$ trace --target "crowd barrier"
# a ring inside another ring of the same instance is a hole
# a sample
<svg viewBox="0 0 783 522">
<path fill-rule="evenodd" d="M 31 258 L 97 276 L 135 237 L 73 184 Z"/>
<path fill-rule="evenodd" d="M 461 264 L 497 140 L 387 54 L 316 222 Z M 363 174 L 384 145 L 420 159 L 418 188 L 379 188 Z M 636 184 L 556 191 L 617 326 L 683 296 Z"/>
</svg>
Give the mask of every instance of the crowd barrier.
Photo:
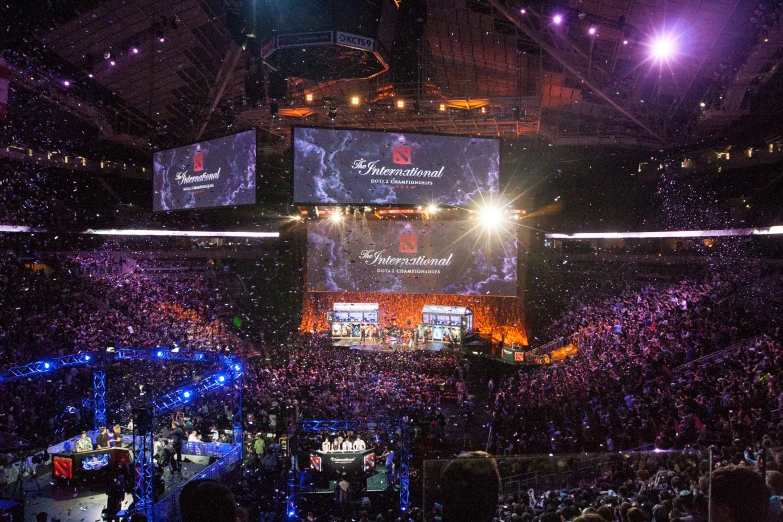
<svg viewBox="0 0 783 522">
<path fill-rule="evenodd" d="M 532 491 L 537 502 L 545 492 L 554 491 L 572 492 L 577 488 L 594 488 L 603 490 L 607 485 L 610 489 L 621 486 L 623 481 L 615 485 L 609 483 L 616 477 L 633 476 L 638 469 L 659 470 L 677 470 L 692 467 L 697 463 L 711 460 L 709 450 L 696 450 L 672 451 L 653 450 L 649 451 L 629 451 L 605 453 L 563 455 L 542 455 L 522 457 L 499 456 L 493 457 L 501 479 L 500 486 L 501 502 L 511 503 L 511 497 L 518 499 L 526 496 Z M 423 492 L 422 505 L 425 512 L 437 511 L 443 500 L 444 482 L 444 472 L 449 465 L 465 466 L 465 459 L 424 460 L 423 475 Z M 477 473 L 477 467 L 472 467 L 471 473 Z"/>
<path fill-rule="evenodd" d="M 218 460 L 187 481 L 204 479 L 211 479 L 219 481 L 228 475 L 238 470 L 241 464 L 241 445 L 188 442 L 183 448 L 183 454 L 218 456 Z M 185 482 L 173 490 L 166 492 L 166 497 L 153 505 L 153 521 L 158 522 L 177 522 L 181 520 L 181 516 L 179 508 L 179 497 L 182 489 L 187 482 Z"/>
<path fill-rule="evenodd" d="M 720 361 L 729 356 L 739 351 L 755 344 L 759 341 L 769 339 L 767 335 L 763 334 L 758 336 L 741 341 L 724 349 L 686 363 L 676 368 L 673 373 L 675 376 L 690 373 L 696 368 L 710 361 L 715 362 Z"/>
</svg>

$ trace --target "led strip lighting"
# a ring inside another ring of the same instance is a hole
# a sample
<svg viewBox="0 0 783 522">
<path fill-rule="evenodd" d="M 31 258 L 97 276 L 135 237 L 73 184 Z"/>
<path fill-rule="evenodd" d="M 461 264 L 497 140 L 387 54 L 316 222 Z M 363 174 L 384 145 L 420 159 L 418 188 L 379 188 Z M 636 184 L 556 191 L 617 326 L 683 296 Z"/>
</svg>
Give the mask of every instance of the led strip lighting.
<svg viewBox="0 0 783 522">
<path fill-rule="evenodd" d="M 185 231 L 163 230 L 133 229 L 89 229 L 78 233 L 82 235 L 130 236 L 146 237 L 157 236 L 202 237 L 222 237 L 245 238 L 279 238 L 279 232 L 254 232 L 232 231 Z M 0 225 L 0 233 L 4 232 L 9 233 L 56 233 L 52 231 L 25 226 Z"/>
<path fill-rule="evenodd" d="M 762 235 L 772 235 L 783 234 L 783 226 L 771 226 L 773 227 L 714 230 L 674 231 L 644 232 L 620 232 L 586 233 L 564 234 L 556 233 L 544 234 L 547 239 L 615 239 L 638 238 L 688 238 L 711 237 L 745 236 Z"/>
</svg>

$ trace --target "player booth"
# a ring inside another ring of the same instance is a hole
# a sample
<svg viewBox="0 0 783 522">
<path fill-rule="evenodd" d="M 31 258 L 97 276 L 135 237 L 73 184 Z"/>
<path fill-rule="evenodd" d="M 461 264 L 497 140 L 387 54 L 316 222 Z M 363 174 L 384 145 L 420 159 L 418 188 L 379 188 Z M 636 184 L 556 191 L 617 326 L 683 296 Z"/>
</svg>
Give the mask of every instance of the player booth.
<svg viewBox="0 0 783 522">
<path fill-rule="evenodd" d="M 473 332 L 473 315 L 472 311 L 465 307 L 438 305 L 425 305 L 422 310 L 422 323 L 418 325 L 420 337 L 437 342 L 461 342 L 465 335 Z"/>
<path fill-rule="evenodd" d="M 333 338 L 359 338 L 363 327 L 365 330 L 369 327 L 378 327 L 379 323 L 379 307 L 377 303 L 334 303 L 332 312 L 327 312 L 327 322 L 329 323 L 331 334 Z"/>
</svg>

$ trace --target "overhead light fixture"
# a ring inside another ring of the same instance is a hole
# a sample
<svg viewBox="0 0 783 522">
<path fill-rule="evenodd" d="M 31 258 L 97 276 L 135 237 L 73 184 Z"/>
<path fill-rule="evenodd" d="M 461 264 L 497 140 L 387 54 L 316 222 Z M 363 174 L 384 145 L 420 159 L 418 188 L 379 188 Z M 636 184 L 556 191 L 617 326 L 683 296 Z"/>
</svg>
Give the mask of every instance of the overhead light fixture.
<svg viewBox="0 0 783 522">
<path fill-rule="evenodd" d="M 596 28 L 594 27 L 590 27 L 588 31 L 589 34 L 591 35 L 595 35 L 596 33 Z"/>
<path fill-rule="evenodd" d="M 443 112 L 444 111 L 446 110 L 446 105 L 443 103 L 442 102 L 439 106 L 439 111 Z"/>
<path fill-rule="evenodd" d="M 312 102 L 313 100 L 313 94 L 311 93 L 306 93 L 305 96 L 305 100 L 308 102 Z"/>
<path fill-rule="evenodd" d="M 404 100 L 397 100 L 396 103 L 396 107 L 399 109 L 404 109 L 405 105 L 405 104 Z"/>
<path fill-rule="evenodd" d="M 657 61 L 664 61 L 673 57 L 677 51 L 676 41 L 669 35 L 663 35 L 655 38 L 650 44 L 650 57 Z"/>
<path fill-rule="evenodd" d="M 358 106 L 360 103 L 360 97 L 355 95 L 351 97 L 351 105 L 356 106 Z"/>
<path fill-rule="evenodd" d="M 563 20 L 563 16 L 560 14 L 555 14 L 552 19 L 552 20 L 555 25 L 559 25 L 562 24 Z"/>
</svg>

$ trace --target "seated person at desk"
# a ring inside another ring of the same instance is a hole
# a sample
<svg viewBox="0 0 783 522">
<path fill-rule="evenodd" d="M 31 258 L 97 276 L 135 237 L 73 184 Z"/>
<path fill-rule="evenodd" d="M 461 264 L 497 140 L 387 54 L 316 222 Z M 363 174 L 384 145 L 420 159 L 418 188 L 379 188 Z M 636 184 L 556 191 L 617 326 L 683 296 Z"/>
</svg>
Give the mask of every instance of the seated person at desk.
<svg viewBox="0 0 783 522">
<path fill-rule="evenodd" d="M 346 438 L 343 442 L 341 446 L 342 451 L 343 450 L 352 450 L 353 448 L 353 443 L 349 440 L 351 439 Z"/>
<path fill-rule="evenodd" d="M 353 449 L 362 451 L 366 449 L 366 445 L 364 441 L 362 440 L 361 436 L 357 434 L 357 436 L 353 444 Z"/>
<path fill-rule="evenodd" d="M 82 431 L 80 439 L 76 442 L 76 446 L 75 451 L 78 452 L 87 452 L 93 450 L 93 445 L 91 440 L 87 436 L 86 431 Z"/>
<path fill-rule="evenodd" d="M 323 452 L 327 452 L 331 451 L 331 444 L 328 438 L 329 437 L 325 437 L 321 445 L 321 449 Z"/>
<path fill-rule="evenodd" d="M 99 434 L 96 438 L 96 445 L 97 449 L 104 449 L 110 447 L 109 443 L 109 439 L 106 426 L 102 426 L 98 429 L 100 430 Z"/>
</svg>

